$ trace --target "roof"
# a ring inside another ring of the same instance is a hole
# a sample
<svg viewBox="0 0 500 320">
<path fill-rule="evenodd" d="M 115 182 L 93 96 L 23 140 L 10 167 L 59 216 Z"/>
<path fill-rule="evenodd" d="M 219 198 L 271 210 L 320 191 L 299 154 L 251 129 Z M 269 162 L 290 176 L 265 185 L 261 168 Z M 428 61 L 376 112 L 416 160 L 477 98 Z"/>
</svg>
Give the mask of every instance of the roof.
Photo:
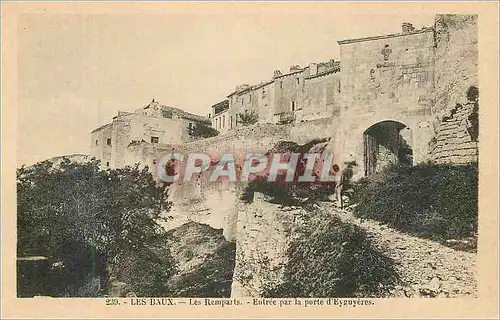
<svg viewBox="0 0 500 320">
<path fill-rule="evenodd" d="M 280 74 L 280 75 L 275 77 L 275 79 L 281 78 L 287 76 L 292 75 L 294 74 L 303 72 L 306 68 L 301 68 L 303 69 L 297 69 L 284 74 Z"/>
<path fill-rule="evenodd" d="M 390 38 L 405 36 L 429 32 L 433 31 L 433 29 L 428 27 L 421 28 L 423 29 L 413 31 L 409 33 L 401 33 L 385 35 L 376 36 L 359 38 L 342 40 L 341 41 L 337 41 L 339 45 L 353 43 L 357 42 L 370 41 L 383 39 Z"/>
<path fill-rule="evenodd" d="M 212 106 L 212 108 L 214 111 L 214 115 L 216 115 L 223 112 L 229 109 L 229 100 L 224 100 Z"/>
<path fill-rule="evenodd" d="M 140 109 L 136 110 L 136 112 L 153 107 L 155 111 L 156 110 L 159 110 L 160 112 L 165 111 L 170 111 L 175 115 L 180 118 L 182 118 L 200 122 L 205 122 L 210 123 L 210 120 L 209 120 L 205 117 L 187 112 L 181 109 L 174 107 L 162 105 L 158 102 L 153 99 L 154 100 L 144 107 Z"/>
<path fill-rule="evenodd" d="M 93 133 L 99 131 L 112 124 L 113 123 L 108 123 L 106 124 L 101 126 L 91 131 L 91 133 Z"/>
</svg>

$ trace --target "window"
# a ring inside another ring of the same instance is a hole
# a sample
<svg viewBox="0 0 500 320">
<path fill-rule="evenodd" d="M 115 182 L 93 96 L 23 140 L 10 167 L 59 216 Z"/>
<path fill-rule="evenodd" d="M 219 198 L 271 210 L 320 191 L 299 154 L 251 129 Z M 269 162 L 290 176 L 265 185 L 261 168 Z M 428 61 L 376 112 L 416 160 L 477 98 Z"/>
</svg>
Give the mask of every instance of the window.
<svg viewBox="0 0 500 320">
<path fill-rule="evenodd" d="M 291 111 L 295 111 L 295 101 L 291 101 Z"/>
<path fill-rule="evenodd" d="M 151 143 L 155 143 L 155 144 L 159 143 L 159 137 L 156 137 L 152 136 L 151 139 Z"/>
<path fill-rule="evenodd" d="M 108 168 L 110 163 L 108 161 L 107 163 L 106 161 L 106 165 Z"/>
<path fill-rule="evenodd" d="M 300 78 L 298 78 L 296 80 L 298 86 L 300 83 Z"/>
<path fill-rule="evenodd" d="M 249 95 L 249 100 L 250 104 L 252 100 L 252 96 L 250 95 Z"/>
<path fill-rule="evenodd" d="M 98 146 L 98 140 L 95 140 L 95 146 Z"/>
<path fill-rule="evenodd" d="M 243 105 L 244 101 L 244 97 L 242 97 L 241 100 L 241 105 Z"/>
<path fill-rule="evenodd" d="M 107 145 L 110 146 L 111 146 L 111 138 L 108 138 L 107 141 Z"/>
<path fill-rule="evenodd" d="M 193 127 L 193 125 L 194 124 L 190 123 L 188 125 L 189 130 L 191 131 Z"/>
<path fill-rule="evenodd" d="M 280 85 L 280 89 L 283 89 L 283 83 L 281 80 Z"/>
<path fill-rule="evenodd" d="M 225 115 L 223 115 L 222 122 L 222 126 L 224 129 L 225 125 Z"/>
<path fill-rule="evenodd" d="M 234 117 L 230 116 L 230 129 L 232 129 L 233 125 L 233 118 Z"/>
</svg>

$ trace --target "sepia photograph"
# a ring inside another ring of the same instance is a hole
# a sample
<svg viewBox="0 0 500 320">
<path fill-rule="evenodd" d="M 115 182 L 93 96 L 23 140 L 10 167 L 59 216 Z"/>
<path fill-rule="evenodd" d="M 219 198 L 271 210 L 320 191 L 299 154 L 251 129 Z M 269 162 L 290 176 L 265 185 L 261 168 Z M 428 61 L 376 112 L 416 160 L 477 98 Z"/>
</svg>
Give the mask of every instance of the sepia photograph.
<svg viewBox="0 0 500 320">
<path fill-rule="evenodd" d="M 15 136 L 2 136 L 13 143 L 13 210 L 2 210 L 2 231 L 12 219 L 12 255 L 2 257 L 15 267 L 15 298 L 25 303 L 66 298 L 100 298 L 108 308 L 168 306 L 268 307 L 374 307 L 381 298 L 411 301 L 477 299 L 481 296 L 479 251 L 498 252 L 497 238 L 490 238 L 491 248 L 480 248 L 479 217 L 497 214 L 495 206 L 490 212 L 480 211 L 480 176 L 488 174 L 496 185 L 496 163 L 484 168 L 484 137 L 494 153 L 497 128 L 489 124 L 489 132 L 483 127 L 484 108 L 497 109 L 496 104 L 484 103 L 483 90 L 499 86 L 480 77 L 480 13 L 431 10 L 343 10 L 317 3 L 302 3 L 310 11 L 291 3 L 248 3 L 249 11 L 233 3 L 193 3 L 184 5 L 171 3 L 147 4 L 129 3 L 130 11 L 120 10 L 120 3 L 106 4 L 112 10 L 99 11 L 105 4 L 69 4 L 65 7 L 41 2 L 35 9 L 18 12 L 10 36 L 16 39 L 10 69 L 15 71 L 13 105 L 2 104 L 2 116 L 6 107 L 14 108 Z M 498 198 L 481 199 L 494 206 Z"/>
</svg>

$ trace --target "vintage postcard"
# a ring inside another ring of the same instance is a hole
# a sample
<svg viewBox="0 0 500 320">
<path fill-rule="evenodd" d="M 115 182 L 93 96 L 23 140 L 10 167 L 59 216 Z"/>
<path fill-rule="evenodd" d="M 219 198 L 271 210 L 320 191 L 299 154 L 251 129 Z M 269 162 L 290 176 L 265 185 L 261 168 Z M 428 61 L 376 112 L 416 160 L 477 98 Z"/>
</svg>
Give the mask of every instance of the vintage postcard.
<svg viewBox="0 0 500 320">
<path fill-rule="evenodd" d="M 241 2 L 2 2 L 2 318 L 474 318 L 498 318 L 498 2 Z"/>
</svg>

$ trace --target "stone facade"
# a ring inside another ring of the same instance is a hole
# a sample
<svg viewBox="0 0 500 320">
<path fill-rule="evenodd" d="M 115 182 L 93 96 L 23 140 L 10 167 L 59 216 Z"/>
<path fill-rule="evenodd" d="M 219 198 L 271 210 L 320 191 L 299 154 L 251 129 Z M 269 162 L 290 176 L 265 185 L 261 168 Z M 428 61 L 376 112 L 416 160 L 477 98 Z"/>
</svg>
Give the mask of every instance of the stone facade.
<svg viewBox="0 0 500 320">
<path fill-rule="evenodd" d="M 155 102 L 133 113 L 120 112 L 113 122 L 93 131 L 91 154 L 113 167 L 131 165 L 137 162 L 155 169 L 156 158 L 165 152 L 201 152 L 217 155 L 225 153 L 266 152 L 279 141 L 285 140 L 305 143 L 315 138 L 331 138 L 327 151 L 333 152 L 337 163 L 341 166 L 348 162 L 356 162 L 354 180 L 380 170 L 385 164 L 409 161 L 409 165 L 427 161 L 461 163 L 478 160 L 478 142 L 473 123 L 477 123 L 478 101 L 469 101 L 466 91 L 477 85 L 477 17 L 461 15 L 437 15 L 435 27 L 416 30 L 408 23 L 404 23 L 400 33 L 373 37 L 339 41 L 341 62 L 332 60 L 303 67 L 294 66 L 285 74 L 275 70 L 272 79 L 255 85 L 241 85 L 224 100 L 212 107 L 211 125 L 220 132 L 219 136 L 192 142 L 186 131 L 189 123 L 204 122 L 203 118 L 185 114 L 171 107 L 172 116 Z M 252 205 L 242 205 L 238 198 L 242 187 L 195 181 L 172 185 L 169 196 L 175 206 L 169 214 L 175 217 L 164 227 L 169 228 L 184 221 L 202 222 L 224 230 L 225 238 L 237 243 L 237 257 L 235 273 L 239 276 L 239 266 L 261 259 L 263 248 L 271 248 L 264 255 L 271 264 L 282 263 L 289 233 L 295 222 L 276 214 L 277 209 L 257 199 Z M 261 283 L 258 277 L 245 284 L 245 279 L 233 282 L 233 296 L 255 295 Z M 258 114 L 258 124 L 243 127 L 238 115 L 251 112 Z M 402 154 L 409 146 L 412 153 Z"/>
<path fill-rule="evenodd" d="M 212 127 L 216 129 L 218 132 L 223 133 L 228 131 L 230 126 L 230 119 L 228 110 L 229 108 L 229 103 L 228 99 L 218 103 L 212 107 L 211 120 Z"/>
<path fill-rule="evenodd" d="M 474 110 L 475 106 L 474 102 L 469 102 L 463 105 L 458 104 L 451 111 L 449 115 L 444 118 L 437 129 L 437 133 L 429 145 L 432 160 L 436 163 L 450 163 L 463 164 L 478 161 L 478 142 L 471 130 L 472 125 L 470 117 L 478 110 Z"/>
<path fill-rule="evenodd" d="M 101 160 L 101 164 L 105 167 L 115 168 L 133 164 L 139 160 L 135 155 L 130 153 L 129 149 L 139 144 L 146 143 L 151 145 L 151 147 L 169 144 L 182 144 L 193 140 L 188 133 L 189 126 L 193 126 L 199 123 L 205 123 L 211 125 L 207 118 L 185 112 L 181 109 L 164 106 L 153 100 L 153 101 L 144 107 L 139 109 L 134 112 L 125 112 L 119 111 L 117 116 L 113 118 L 112 122 L 94 130 L 91 133 L 91 143 L 90 156 Z"/>
<path fill-rule="evenodd" d="M 341 53 L 341 80 L 342 106 L 340 112 L 342 124 L 339 128 L 336 149 L 343 161 L 355 161 L 358 165 L 357 176 L 363 176 L 368 170 L 367 165 L 366 146 L 363 137 L 367 129 L 380 122 L 393 121 L 411 129 L 413 139 L 410 143 L 414 153 L 413 162 L 418 163 L 428 159 L 428 143 L 434 135 L 430 123 L 433 101 L 434 75 L 434 36 L 433 29 L 427 28 L 419 30 L 408 29 L 408 25 L 403 25 L 404 29 L 401 33 L 384 36 L 339 41 Z"/>
<path fill-rule="evenodd" d="M 340 82 L 339 77 L 340 65 L 338 61 L 331 60 L 323 63 L 311 63 L 308 67 L 292 66 L 287 74 L 275 69 L 272 79 L 255 85 L 244 84 L 236 87 L 235 91 L 228 95 L 229 103 L 229 131 L 242 125 L 239 116 L 240 114 L 251 113 L 258 114 L 258 123 L 269 123 L 273 124 L 295 122 L 325 118 L 330 118 L 339 115 L 339 106 L 337 102 L 340 95 Z"/>
</svg>

